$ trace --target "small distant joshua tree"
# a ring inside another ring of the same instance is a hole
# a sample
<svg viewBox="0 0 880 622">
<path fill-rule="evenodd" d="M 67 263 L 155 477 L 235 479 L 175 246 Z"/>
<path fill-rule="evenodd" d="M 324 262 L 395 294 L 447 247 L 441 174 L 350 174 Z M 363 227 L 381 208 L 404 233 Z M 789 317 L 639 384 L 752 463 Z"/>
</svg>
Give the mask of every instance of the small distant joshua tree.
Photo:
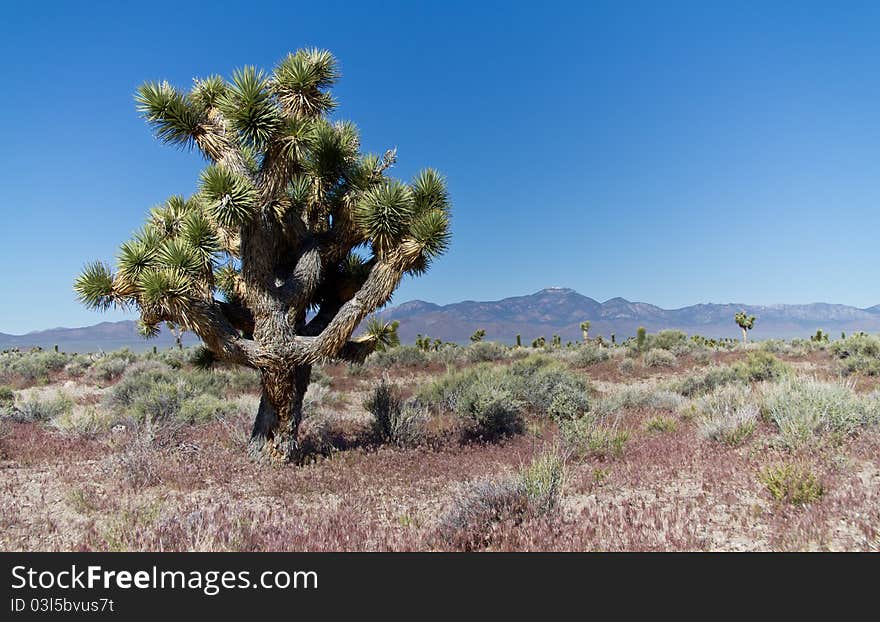
<svg viewBox="0 0 880 622">
<path fill-rule="evenodd" d="M 516 347 L 521 347 L 522 345 L 521 338 L 521 334 L 517 334 L 516 337 Z"/>
<path fill-rule="evenodd" d="M 747 332 L 752 329 L 756 320 L 756 316 L 747 316 L 744 310 L 736 313 L 734 318 L 736 323 L 742 330 L 742 339 L 743 343 L 747 343 Z"/>
<path fill-rule="evenodd" d="M 591 324 L 590 321 L 584 321 L 579 325 L 583 335 L 583 339 L 585 343 L 589 340 L 589 332 Z"/>
<path fill-rule="evenodd" d="M 817 329 L 816 333 L 811 337 L 811 341 L 817 343 L 825 343 L 829 342 L 829 335 L 821 329 Z"/>
<path fill-rule="evenodd" d="M 636 340 L 637 344 L 637 348 L 639 352 L 644 352 L 646 344 L 647 337 L 647 333 L 645 327 L 639 327 L 637 330 L 637 335 Z"/>
<path fill-rule="evenodd" d="M 301 456 L 298 439 L 303 400 L 314 364 L 330 360 L 361 361 L 380 344 L 391 345 L 394 325 L 374 322 L 365 335 L 353 339 L 351 335 L 367 316 L 387 303 L 405 275 L 421 275 L 448 248 L 450 207 L 444 178 L 431 168 L 421 171 L 408 184 L 387 175 L 396 160 L 396 150 L 388 150 L 382 156 L 363 154 L 355 124 L 327 119 L 336 103 L 329 90 L 338 77 L 336 60 L 327 50 L 307 49 L 285 56 L 269 74 L 250 66 L 235 71 L 229 81 L 217 76 L 196 80 L 189 93 L 164 82 L 145 82 L 136 93 L 137 108 L 162 141 L 183 148 L 197 148 L 207 161 L 196 193 L 188 198 L 173 196 L 150 212 L 142 229 L 120 247 L 115 269 L 99 261 L 88 265 L 74 285 L 83 304 L 101 310 L 116 307 L 139 309 L 142 334 L 154 337 L 163 321 L 197 334 L 220 361 L 259 370 L 263 389 L 251 436 L 252 454 L 276 461 L 297 461 Z"/>
<path fill-rule="evenodd" d="M 483 329 L 477 329 L 470 337 L 470 342 L 476 343 L 482 341 L 486 334 L 486 331 Z"/>
</svg>

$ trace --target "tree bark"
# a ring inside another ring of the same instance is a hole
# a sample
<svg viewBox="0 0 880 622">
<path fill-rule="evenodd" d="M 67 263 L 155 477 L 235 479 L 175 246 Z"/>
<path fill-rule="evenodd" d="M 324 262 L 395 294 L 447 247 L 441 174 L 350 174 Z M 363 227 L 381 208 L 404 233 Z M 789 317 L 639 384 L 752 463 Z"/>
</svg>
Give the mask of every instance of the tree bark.
<svg viewBox="0 0 880 622">
<path fill-rule="evenodd" d="M 302 457 L 298 437 L 298 432 L 302 417 L 303 399 L 309 383 L 311 374 L 311 365 L 298 365 L 282 370 L 263 370 L 261 380 L 262 390 L 260 403 L 251 435 L 250 452 L 253 457 L 278 462 L 299 462 Z"/>
<path fill-rule="evenodd" d="M 741 328 L 743 336 L 743 342 L 744 344 L 747 343 L 747 331 L 745 328 Z"/>
</svg>

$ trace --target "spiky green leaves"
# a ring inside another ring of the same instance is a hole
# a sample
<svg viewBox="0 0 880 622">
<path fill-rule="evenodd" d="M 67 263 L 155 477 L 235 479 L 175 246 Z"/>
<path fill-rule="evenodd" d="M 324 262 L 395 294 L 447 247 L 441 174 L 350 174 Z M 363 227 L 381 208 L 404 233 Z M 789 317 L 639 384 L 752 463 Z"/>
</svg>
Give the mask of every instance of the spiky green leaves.
<svg viewBox="0 0 880 622">
<path fill-rule="evenodd" d="M 97 261 L 86 265 L 74 284 L 74 289 L 81 303 L 92 309 L 105 310 L 114 304 L 113 275 L 109 266 L 101 262 Z"/>
<path fill-rule="evenodd" d="M 230 228 L 237 227 L 248 221 L 253 213 L 256 201 L 256 192 L 250 180 L 221 166 L 211 165 L 201 174 L 201 194 L 205 201 L 208 212 L 217 223 L 224 227 Z"/>
<path fill-rule="evenodd" d="M 220 101 L 226 94 L 228 90 L 227 84 L 221 76 L 213 75 L 207 78 L 194 80 L 194 86 L 190 93 L 190 101 L 204 109 L 218 107 Z"/>
<path fill-rule="evenodd" d="M 120 278 L 125 284 L 124 290 L 128 292 L 136 283 L 141 274 L 156 265 L 156 258 L 159 240 L 143 237 L 125 242 L 120 247 L 117 262 Z"/>
<path fill-rule="evenodd" d="M 158 337 L 160 333 L 160 327 L 158 322 L 146 322 L 140 319 L 137 323 L 137 329 L 139 334 L 146 339 L 150 339 Z"/>
<path fill-rule="evenodd" d="M 190 214 L 185 218 L 180 236 L 200 259 L 203 265 L 210 265 L 215 254 L 221 250 L 215 227 L 211 223 L 201 212 L 195 212 Z"/>
<path fill-rule="evenodd" d="M 140 86 L 135 95 L 138 110 L 153 128 L 158 138 L 166 142 L 187 147 L 191 146 L 202 119 L 202 110 L 185 95 L 177 90 L 167 82 L 147 82 Z"/>
<path fill-rule="evenodd" d="M 304 162 L 304 166 L 309 175 L 319 180 L 325 185 L 331 185 L 344 176 L 346 171 L 354 167 L 357 163 L 360 141 L 356 126 L 349 122 L 339 122 L 331 124 L 322 120 L 312 124 L 313 128 L 309 152 Z"/>
<path fill-rule="evenodd" d="M 374 316 L 368 319 L 366 329 L 365 336 L 375 343 L 374 349 L 377 351 L 383 351 L 400 345 L 400 341 L 398 333 L 399 321 L 385 322 Z"/>
<path fill-rule="evenodd" d="M 364 193 L 354 210 L 354 221 L 361 229 L 364 235 L 373 245 L 375 251 L 381 255 L 386 254 L 397 245 L 404 245 L 409 249 L 415 248 L 417 255 L 412 261 L 411 268 L 416 272 L 424 271 L 432 259 L 446 251 L 450 242 L 448 194 L 442 176 L 429 169 L 419 174 L 410 186 L 394 181 L 371 188 Z"/>
<path fill-rule="evenodd" d="M 332 86 L 338 76 L 335 59 L 329 51 L 314 49 L 298 50 L 295 54 L 290 54 L 277 65 L 274 71 L 273 88 L 280 102 L 287 112 L 295 117 L 317 117 L 331 110 L 336 105 L 332 96 L 324 90 Z"/>
<path fill-rule="evenodd" d="M 232 82 L 218 102 L 219 107 L 230 126 L 240 134 L 243 139 L 253 147 L 259 148 L 267 143 L 280 124 L 280 118 L 269 87 L 269 82 L 264 73 L 251 66 L 247 66 L 234 72 Z"/>
<path fill-rule="evenodd" d="M 423 255 L 427 258 L 433 258 L 443 254 L 448 250 L 451 234 L 449 230 L 449 217 L 445 211 L 438 209 L 431 209 L 415 217 L 410 227 L 410 233 L 413 240 L 421 247 Z"/>
<path fill-rule="evenodd" d="M 376 253 L 382 255 L 388 252 L 403 239 L 408 230 L 415 207 L 413 193 L 407 185 L 397 181 L 390 182 L 368 190 L 354 208 L 353 220 L 371 242 Z"/>
</svg>

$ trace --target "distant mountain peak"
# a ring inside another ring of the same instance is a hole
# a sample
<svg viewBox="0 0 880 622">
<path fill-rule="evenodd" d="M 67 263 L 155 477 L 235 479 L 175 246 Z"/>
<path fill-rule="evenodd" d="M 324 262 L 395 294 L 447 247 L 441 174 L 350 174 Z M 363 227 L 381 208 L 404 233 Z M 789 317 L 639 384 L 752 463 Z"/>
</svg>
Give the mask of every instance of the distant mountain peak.
<svg viewBox="0 0 880 622">
<path fill-rule="evenodd" d="M 577 293 L 576 290 L 569 288 L 557 286 L 548 287 L 538 291 L 536 294 L 543 294 L 547 293 L 551 294 L 568 293 Z"/>
</svg>

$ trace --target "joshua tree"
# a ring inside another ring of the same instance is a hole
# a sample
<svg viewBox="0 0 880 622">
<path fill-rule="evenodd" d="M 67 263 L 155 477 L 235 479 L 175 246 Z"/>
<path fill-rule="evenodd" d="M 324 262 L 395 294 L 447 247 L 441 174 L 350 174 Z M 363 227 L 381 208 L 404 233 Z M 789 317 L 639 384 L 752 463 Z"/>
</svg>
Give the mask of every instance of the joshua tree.
<svg viewBox="0 0 880 622">
<path fill-rule="evenodd" d="M 166 326 L 172 335 L 175 339 L 175 343 L 178 349 L 182 349 L 183 347 L 182 343 L 183 329 L 173 322 L 169 321 L 166 322 Z"/>
<path fill-rule="evenodd" d="M 386 176 L 397 155 L 393 149 L 380 156 L 361 154 L 357 129 L 351 122 L 330 122 L 327 116 L 336 103 L 328 90 L 338 77 L 335 58 L 327 51 L 311 49 L 289 54 L 268 74 L 248 66 L 234 72 L 230 82 L 216 76 L 196 80 L 190 92 L 181 91 L 166 82 L 146 82 L 136 92 L 137 107 L 160 140 L 184 148 L 196 147 L 209 162 L 201 176 L 197 193 L 187 199 L 175 195 L 151 211 L 143 228 L 120 247 L 116 269 L 100 262 L 88 264 L 74 286 L 82 301 L 91 308 L 133 307 L 139 310 L 142 333 L 153 336 L 164 320 L 196 333 L 220 361 L 256 368 L 261 374 L 262 394 L 252 433 L 252 452 L 283 462 L 299 457 L 298 433 L 303 399 L 314 363 L 327 360 L 361 361 L 380 343 L 389 343 L 392 325 L 377 323 L 364 336 L 352 339 L 352 333 L 366 316 L 386 303 L 405 274 L 420 275 L 449 246 L 449 205 L 444 178 L 427 168 L 407 184 Z"/>
<path fill-rule="evenodd" d="M 521 336 L 522 335 L 518 334 L 516 336 L 516 347 L 521 347 L 522 343 L 521 342 Z"/>
<path fill-rule="evenodd" d="M 747 332 L 753 328 L 756 319 L 755 316 L 747 316 L 744 310 L 735 314 L 735 321 L 742 331 L 742 339 L 743 343 L 747 343 Z"/>
<path fill-rule="evenodd" d="M 474 343 L 482 341 L 486 334 L 486 331 L 483 329 L 477 329 L 470 337 L 470 341 Z"/>
<path fill-rule="evenodd" d="M 583 335 L 583 339 L 585 343 L 588 341 L 588 336 L 591 324 L 590 321 L 584 321 L 579 325 Z"/>
<path fill-rule="evenodd" d="M 636 340 L 637 342 L 637 348 L 639 352 L 643 352 L 645 349 L 647 338 L 647 333 L 645 327 L 638 327 Z"/>
<path fill-rule="evenodd" d="M 827 343 L 829 340 L 829 335 L 821 329 L 817 329 L 816 333 L 811 337 L 811 342 L 822 343 Z"/>
</svg>

